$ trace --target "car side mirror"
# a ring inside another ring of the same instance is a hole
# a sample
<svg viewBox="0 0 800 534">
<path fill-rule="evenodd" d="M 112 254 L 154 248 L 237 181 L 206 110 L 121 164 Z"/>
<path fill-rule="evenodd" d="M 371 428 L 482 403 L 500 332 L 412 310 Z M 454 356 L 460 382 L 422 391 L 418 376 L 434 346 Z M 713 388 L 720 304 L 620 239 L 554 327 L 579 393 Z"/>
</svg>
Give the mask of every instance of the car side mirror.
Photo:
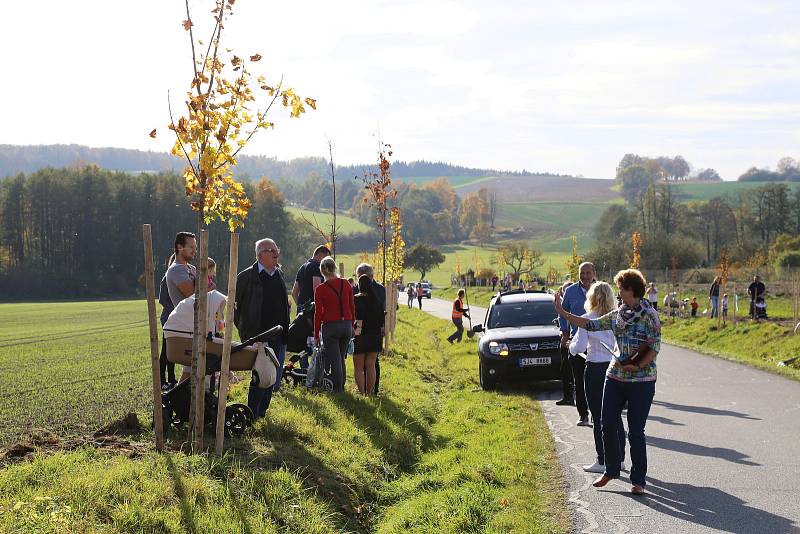
<svg viewBox="0 0 800 534">
<path fill-rule="evenodd" d="M 484 331 L 484 329 L 482 324 L 478 324 L 473 326 L 472 331 L 475 333 L 480 333 Z"/>
</svg>

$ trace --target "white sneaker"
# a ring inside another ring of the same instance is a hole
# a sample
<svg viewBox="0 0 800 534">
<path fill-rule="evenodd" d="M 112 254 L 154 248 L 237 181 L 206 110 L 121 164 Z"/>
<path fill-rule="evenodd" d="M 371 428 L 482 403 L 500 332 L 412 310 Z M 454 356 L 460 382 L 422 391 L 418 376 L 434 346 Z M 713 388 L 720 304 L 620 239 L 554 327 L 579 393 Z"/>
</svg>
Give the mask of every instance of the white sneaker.
<svg viewBox="0 0 800 534">
<path fill-rule="evenodd" d="M 605 472 L 605 466 L 596 462 L 590 465 L 585 465 L 581 468 L 586 472 L 593 473 L 599 473 L 601 474 Z"/>
</svg>

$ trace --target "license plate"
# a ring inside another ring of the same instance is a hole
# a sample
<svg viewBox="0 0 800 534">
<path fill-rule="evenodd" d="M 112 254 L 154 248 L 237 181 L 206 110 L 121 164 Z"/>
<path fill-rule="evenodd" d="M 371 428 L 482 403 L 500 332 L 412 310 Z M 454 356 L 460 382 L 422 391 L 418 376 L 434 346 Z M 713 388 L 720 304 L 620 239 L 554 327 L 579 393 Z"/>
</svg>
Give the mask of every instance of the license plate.
<svg viewBox="0 0 800 534">
<path fill-rule="evenodd" d="M 519 363 L 520 367 L 532 366 L 547 365 L 551 365 L 551 357 L 529 357 L 525 358 L 520 358 Z"/>
</svg>

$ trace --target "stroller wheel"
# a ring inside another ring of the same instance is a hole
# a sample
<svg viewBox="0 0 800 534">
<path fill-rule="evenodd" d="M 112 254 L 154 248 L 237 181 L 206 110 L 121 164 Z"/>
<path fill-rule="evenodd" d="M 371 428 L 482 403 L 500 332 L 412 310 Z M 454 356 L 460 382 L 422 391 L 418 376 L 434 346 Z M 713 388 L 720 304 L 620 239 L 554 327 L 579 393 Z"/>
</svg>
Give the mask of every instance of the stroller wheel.
<svg viewBox="0 0 800 534">
<path fill-rule="evenodd" d="M 334 388 L 334 385 L 332 381 L 328 378 L 323 378 L 321 382 L 322 390 L 329 393 L 333 392 Z"/>
<path fill-rule="evenodd" d="M 253 423 L 254 417 L 252 412 L 248 406 L 241 404 L 234 404 L 226 407 L 225 414 L 225 434 L 228 436 L 239 437 L 243 435 L 246 429 Z"/>
</svg>

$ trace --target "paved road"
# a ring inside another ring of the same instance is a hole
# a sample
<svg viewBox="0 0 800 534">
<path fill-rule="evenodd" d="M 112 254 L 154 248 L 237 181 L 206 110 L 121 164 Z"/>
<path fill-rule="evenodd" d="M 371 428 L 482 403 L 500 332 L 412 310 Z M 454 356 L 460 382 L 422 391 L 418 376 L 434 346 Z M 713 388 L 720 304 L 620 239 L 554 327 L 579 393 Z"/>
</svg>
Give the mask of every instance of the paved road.
<svg viewBox="0 0 800 534">
<path fill-rule="evenodd" d="M 540 386 L 536 390 L 555 440 L 567 483 L 575 532 L 764 533 L 800 532 L 800 383 L 720 359 L 664 344 L 659 359 L 659 376 L 656 395 L 647 426 L 649 472 L 646 498 L 629 495 L 630 481 L 624 476 L 599 491 L 589 485 L 595 476 L 583 472 L 579 466 L 593 461 L 592 429 L 575 426 L 577 415 L 575 408 L 555 406 L 561 390 L 557 387 Z M 427 308 L 440 317 L 442 308 L 449 313 L 449 302 L 434 300 Z"/>
</svg>

